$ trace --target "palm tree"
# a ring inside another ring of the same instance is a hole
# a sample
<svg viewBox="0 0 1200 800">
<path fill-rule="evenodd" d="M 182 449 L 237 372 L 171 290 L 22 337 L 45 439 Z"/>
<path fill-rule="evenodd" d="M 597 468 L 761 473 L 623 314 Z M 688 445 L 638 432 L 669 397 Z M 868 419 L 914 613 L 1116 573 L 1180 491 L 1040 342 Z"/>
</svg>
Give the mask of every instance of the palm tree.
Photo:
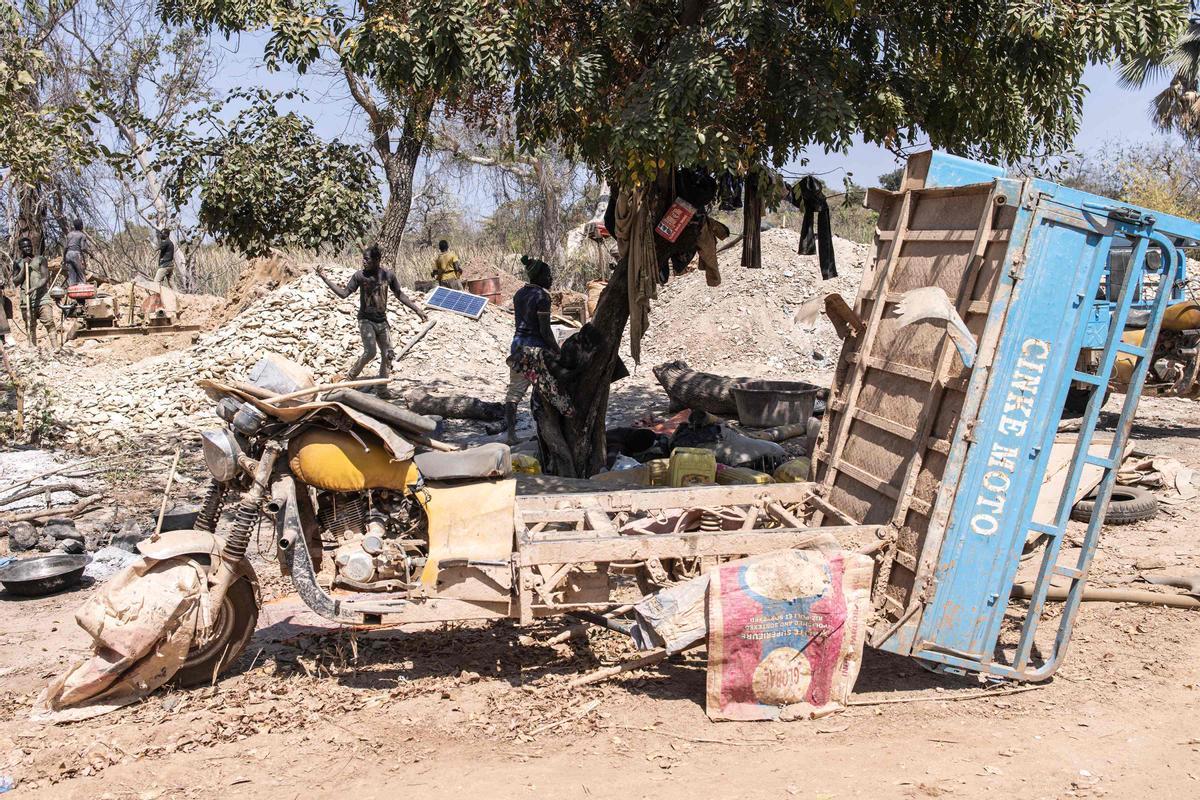
<svg viewBox="0 0 1200 800">
<path fill-rule="evenodd" d="M 1200 19 L 1193 17 L 1172 48 L 1164 55 L 1144 55 L 1121 64 L 1119 71 L 1121 84 L 1127 88 L 1141 88 L 1166 76 L 1171 76 L 1170 84 L 1150 101 L 1150 115 L 1153 122 L 1162 131 L 1175 131 L 1190 141 L 1200 141 L 1200 27 Z"/>
</svg>

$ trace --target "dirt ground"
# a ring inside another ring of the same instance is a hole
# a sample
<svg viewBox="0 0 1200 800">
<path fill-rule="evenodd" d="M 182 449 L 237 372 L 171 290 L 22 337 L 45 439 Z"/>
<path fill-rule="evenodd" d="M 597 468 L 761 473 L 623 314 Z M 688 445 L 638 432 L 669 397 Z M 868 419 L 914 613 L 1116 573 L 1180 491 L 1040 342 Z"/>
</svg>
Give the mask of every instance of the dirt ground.
<svg viewBox="0 0 1200 800">
<path fill-rule="evenodd" d="M 868 649 L 851 709 L 817 721 L 782 723 L 711 723 L 704 714 L 704 651 L 602 684 L 571 690 L 567 682 L 580 672 L 628 656 L 633 650 L 615 634 L 593 632 L 588 640 L 550 647 L 544 642 L 564 627 L 552 621 L 524 630 L 509 624 L 436 626 L 356 632 L 314 629 L 289 616 L 295 605 L 273 565 L 257 557 L 266 607 L 253 643 L 232 674 L 206 689 L 160 691 L 142 703 L 89 721 L 50 728 L 27 720 L 31 702 L 46 681 L 88 650 L 86 636 L 74 623 L 73 612 L 93 587 L 34 601 L 0 595 L 0 774 L 18 779 L 18 798 L 313 798 L 472 797 L 772 798 L 929 797 L 1193 797 L 1200 786 L 1200 724 L 1191 712 L 1200 700 L 1200 615 L 1193 611 L 1103 603 L 1084 604 L 1065 664 L 1052 681 L 1033 689 L 970 700 L 981 690 L 976 680 L 933 675 L 911 660 Z M 1093 586 L 1126 586 L 1147 570 L 1200 572 L 1195 536 L 1200 514 L 1194 502 L 1169 505 L 1153 521 L 1107 529 L 1093 569 Z M 1200 467 L 1196 405 L 1186 401 L 1145 400 L 1134 433 L 1137 448 Z"/>
</svg>

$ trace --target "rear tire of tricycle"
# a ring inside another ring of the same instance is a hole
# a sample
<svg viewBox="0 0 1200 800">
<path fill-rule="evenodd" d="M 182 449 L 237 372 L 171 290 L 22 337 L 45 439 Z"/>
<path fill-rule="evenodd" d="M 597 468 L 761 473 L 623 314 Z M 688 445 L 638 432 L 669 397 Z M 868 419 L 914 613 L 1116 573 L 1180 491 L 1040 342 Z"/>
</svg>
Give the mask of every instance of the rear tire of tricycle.
<svg viewBox="0 0 1200 800">
<path fill-rule="evenodd" d="M 185 688 L 214 683 L 217 677 L 233 665 L 245 650 L 256 628 L 258 613 L 257 595 L 251 577 L 243 575 L 238 577 L 229 588 L 210 631 L 205 639 L 193 645 L 183 665 L 176 673 L 171 682 L 175 686 Z"/>
</svg>

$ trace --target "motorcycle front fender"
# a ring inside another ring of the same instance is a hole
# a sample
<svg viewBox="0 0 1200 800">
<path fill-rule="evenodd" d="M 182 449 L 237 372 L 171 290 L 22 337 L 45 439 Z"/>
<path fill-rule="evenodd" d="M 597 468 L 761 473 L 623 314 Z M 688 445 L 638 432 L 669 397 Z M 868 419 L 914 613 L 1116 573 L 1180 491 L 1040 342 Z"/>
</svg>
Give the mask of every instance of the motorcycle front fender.
<svg viewBox="0 0 1200 800">
<path fill-rule="evenodd" d="M 140 554 L 147 558 L 159 561 L 182 556 L 195 556 L 207 561 L 210 576 L 215 574 L 224 545 L 224 538 L 210 532 L 197 530 L 179 530 L 161 533 L 157 538 L 146 539 L 138 543 L 137 548 Z M 259 588 L 255 573 L 247 564 L 246 568 L 235 569 L 236 573 L 250 580 L 257 594 Z"/>
</svg>

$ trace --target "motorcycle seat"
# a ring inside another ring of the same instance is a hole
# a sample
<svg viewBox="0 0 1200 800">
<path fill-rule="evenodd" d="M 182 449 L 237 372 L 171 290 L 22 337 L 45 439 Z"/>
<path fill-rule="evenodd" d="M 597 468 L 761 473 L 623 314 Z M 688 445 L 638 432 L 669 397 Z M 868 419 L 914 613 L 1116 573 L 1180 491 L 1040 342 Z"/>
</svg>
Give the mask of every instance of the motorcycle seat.
<svg viewBox="0 0 1200 800">
<path fill-rule="evenodd" d="M 1125 330 L 1144 329 L 1149 323 L 1151 313 L 1149 309 L 1131 309 L 1128 313 L 1125 325 Z"/>
<path fill-rule="evenodd" d="M 453 452 L 428 452 L 415 455 L 414 461 L 421 475 L 428 480 L 443 481 L 510 477 L 512 470 L 511 455 L 510 448 L 504 443 L 490 443 L 481 446 Z"/>
</svg>

